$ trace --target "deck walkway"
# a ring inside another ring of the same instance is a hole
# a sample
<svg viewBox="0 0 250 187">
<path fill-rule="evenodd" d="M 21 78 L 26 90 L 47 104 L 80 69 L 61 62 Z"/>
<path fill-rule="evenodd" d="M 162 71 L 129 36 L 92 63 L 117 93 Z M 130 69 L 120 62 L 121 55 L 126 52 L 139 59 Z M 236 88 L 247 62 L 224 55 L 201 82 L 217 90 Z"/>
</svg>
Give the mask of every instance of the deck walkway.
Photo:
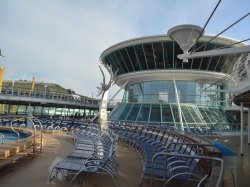
<svg viewBox="0 0 250 187">
<path fill-rule="evenodd" d="M 35 158 L 30 157 L 20 160 L 13 165 L 7 167 L 0 170 L 0 187 L 65 187 L 83 187 L 76 183 L 72 184 L 68 181 L 53 180 L 50 185 L 48 182 L 49 172 L 49 168 L 54 159 L 58 156 L 62 158 L 66 157 L 73 149 L 73 142 L 68 141 L 62 136 L 58 136 L 47 134 L 45 134 L 45 143 L 44 148 L 42 154 L 35 156 Z M 121 145 L 119 142 L 117 150 L 117 157 L 119 168 L 117 178 L 117 182 L 119 187 L 138 187 L 140 182 L 141 175 L 142 169 L 142 164 L 140 156 L 126 145 Z M 98 175 L 98 177 L 94 175 L 86 175 L 86 182 L 83 186 L 88 187 L 110 187 L 114 186 L 112 179 L 106 175 Z"/>
<path fill-rule="evenodd" d="M 224 144 L 234 150 L 237 154 L 236 159 L 235 159 L 237 163 L 237 187 L 245 187 L 249 186 L 250 172 L 250 145 L 248 145 L 247 140 L 247 135 L 244 136 L 243 152 L 243 156 L 240 156 L 240 136 L 238 135 L 234 135 L 236 136 L 220 136 L 210 137 L 211 140 L 215 140 L 220 142 Z"/>
<path fill-rule="evenodd" d="M 68 181 L 60 180 L 53 180 L 51 184 L 48 183 L 49 172 L 49 168 L 54 159 L 58 156 L 62 158 L 66 157 L 73 149 L 74 143 L 67 140 L 62 136 L 45 134 L 45 145 L 42 154 L 37 155 L 35 158 L 30 157 L 20 160 L 15 164 L 7 167 L 0 170 L 0 187 L 74 187 L 78 187 L 82 186 L 76 183 L 72 184 Z M 118 143 L 117 154 L 117 160 L 119 165 L 117 179 L 118 187 L 138 187 L 140 182 L 142 169 L 142 164 L 140 156 L 133 150 L 126 145 Z M 247 144 L 247 135 L 244 138 L 244 156 L 237 155 L 237 179 L 238 187 L 242 187 L 249 186 L 250 170 L 250 145 Z M 114 186 L 112 179 L 106 175 L 86 175 L 86 182 L 83 186 L 86 187 L 110 187 Z M 211 137 L 212 140 L 216 139 L 222 143 L 230 147 L 238 153 L 240 148 L 240 136 L 219 136 L 217 137 Z M 143 187 L 148 187 L 150 184 L 144 183 Z"/>
</svg>

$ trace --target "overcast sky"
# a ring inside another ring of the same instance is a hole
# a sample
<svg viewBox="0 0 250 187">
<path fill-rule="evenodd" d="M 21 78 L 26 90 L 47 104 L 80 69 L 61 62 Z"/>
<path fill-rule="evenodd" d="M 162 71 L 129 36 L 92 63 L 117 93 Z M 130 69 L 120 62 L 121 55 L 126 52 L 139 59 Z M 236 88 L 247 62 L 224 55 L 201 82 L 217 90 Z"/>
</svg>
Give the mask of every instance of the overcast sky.
<svg viewBox="0 0 250 187">
<path fill-rule="evenodd" d="M 98 67 L 100 54 L 107 48 L 119 42 L 133 38 L 150 35 L 161 34 L 166 33 L 168 29 L 179 24 L 195 24 L 203 27 L 216 4 L 218 0 L 0 0 L 0 47 L 3 53 L 6 57 L 0 59 L 0 64 L 6 68 L 4 80 L 31 80 L 33 75 L 37 81 L 53 82 L 74 90 L 79 94 L 91 97 L 93 92 L 94 98 L 98 92 L 96 88 L 101 83 L 102 77 Z M 213 34 L 217 34 L 238 19 L 250 11 L 250 0 L 223 0 L 206 29 L 206 33 Z M 250 37 L 250 15 L 239 24 L 222 35 L 242 40 Z M 112 88 L 111 94 L 114 94 L 117 88 Z"/>
</svg>

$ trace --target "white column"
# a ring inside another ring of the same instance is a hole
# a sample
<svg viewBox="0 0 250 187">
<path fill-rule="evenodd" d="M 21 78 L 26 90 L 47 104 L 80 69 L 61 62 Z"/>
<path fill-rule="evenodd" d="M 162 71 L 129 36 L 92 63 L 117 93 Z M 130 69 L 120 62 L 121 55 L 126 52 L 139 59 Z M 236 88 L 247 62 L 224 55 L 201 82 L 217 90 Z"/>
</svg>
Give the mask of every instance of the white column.
<svg viewBox="0 0 250 187">
<path fill-rule="evenodd" d="M 241 101 L 241 126 L 240 141 L 240 155 L 243 156 L 243 124 L 244 120 L 243 115 L 243 104 Z"/>
<path fill-rule="evenodd" d="M 180 122 L 181 127 L 181 131 L 184 131 L 184 127 L 182 117 L 182 113 L 180 105 L 178 92 L 176 84 L 175 79 L 173 79 L 173 83 L 174 87 L 175 95 L 177 105 L 178 111 Z"/>
<path fill-rule="evenodd" d="M 99 114 L 100 116 L 99 115 L 101 130 L 103 130 L 108 129 L 107 116 L 107 110 L 108 96 L 109 90 L 108 90 L 106 91 L 105 91 L 103 96 L 102 99 L 99 110 Z"/>
<path fill-rule="evenodd" d="M 250 144 L 250 108 L 248 108 L 248 144 Z"/>
</svg>

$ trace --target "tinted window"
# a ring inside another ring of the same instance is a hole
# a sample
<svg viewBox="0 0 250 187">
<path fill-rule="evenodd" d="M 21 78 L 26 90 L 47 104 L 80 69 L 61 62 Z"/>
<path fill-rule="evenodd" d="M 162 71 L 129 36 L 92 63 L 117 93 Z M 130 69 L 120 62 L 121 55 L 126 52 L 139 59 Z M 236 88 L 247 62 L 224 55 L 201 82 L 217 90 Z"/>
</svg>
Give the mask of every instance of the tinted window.
<svg viewBox="0 0 250 187">
<path fill-rule="evenodd" d="M 159 69 L 164 69 L 165 67 L 163 56 L 164 52 L 163 54 L 163 44 L 159 42 L 160 43 L 153 43 L 153 50 L 156 64 L 156 68 Z"/>
<path fill-rule="evenodd" d="M 139 71 L 141 69 L 139 64 L 138 59 L 135 53 L 134 48 L 133 46 L 126 48 L 126 50 L 131 61 L 131 63 L 132 63 L 135 70 L 135 71 Z"/>
<path fill-rule="evenodd" d="M 145 58 L 144 51 L 142 45 L 137 45 L 135 46 L 134 46 L 136 54 L 140 64 L 142 70 L 146 70 L 148 69 L 147 64 Z"/>
</svg>

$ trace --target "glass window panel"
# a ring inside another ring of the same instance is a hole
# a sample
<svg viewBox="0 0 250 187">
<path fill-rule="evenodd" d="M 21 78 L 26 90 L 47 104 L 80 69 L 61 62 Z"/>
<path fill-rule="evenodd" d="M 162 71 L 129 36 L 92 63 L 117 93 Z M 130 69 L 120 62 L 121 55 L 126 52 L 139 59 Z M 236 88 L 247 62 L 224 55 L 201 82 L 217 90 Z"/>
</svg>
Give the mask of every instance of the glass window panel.
<svg viewBox="0 0 250 187">
<path fill-rule="evenodd" d="M 104 59 L 104 64 L 107 64 L 107 66 L 111 67 L 112 71 L 113 72 L 114 72 L 117 70 L 113 67 L 115 67 L 109 60 L 106 56 Z"/>
<path fill-rule="evenodd" d="M 6 104 L 0 104 L 0 114 L 4 114 L 4 113 L 5 109 L 4 111 L 5 105 Z"/>
<path fill-rule="evenodd" d="M 175 122 L 180 122 L 179 115 L 177 107 L 177 105 L 171 105 L 172 110 Z"/>
<path fill-rule="evenodd" d="M 131 47 L 127 47 L 126 49 L 129 57 L 132 63 L 135 70 L 135 71 L 139 71 L 141 69 L 139 64 L 138 59 L 135 53 L 134 47 L 132 45 Z"/>
<path fill-rule="evenodd" d="M 49 115 L 54 115 L 55 113 L 55 108 L 54 107 L 50 107 L 49 110 Z"/>
<path fill-rule="evenodd" d="M 221 70 L 224 65 L 226 61 L 228 56 L 221 56 L 215 68 L 216 73 L 217 72 L 221 72 Z"/>
<path fill-rule="evenodd" d="M 220 111 L 213 108 L 209 108 L 209 111 L 210 113 L 213 117 L 216 122 L 223 123 L 227 123 L 227 121 L 226 117 L 223 112 Z"/>
<path fill-rule="evenodd" d="M 138 114 L 137 121 L 144 121 L 148 122 L 149 115 L 150 109 L 150 105 L 146 104 L 143 104 L 141 107 L 141 108 Z"/>
<path fill-rule="evenodd" d="M 222 120 L 223 122 L 222 118 L 225 117 L 223 115 L 221 116 L 216 113 L 212 108 L 207 108 L 206 112 L 209 114 L 207 114 L 210 119 L 213 123 L 217 123 L 217 122 Z"/>
<path fill-rule="evenodd" d="M 27 106 L 26 114 L 31 115 L 32 115 L 34 110 L 34 106 Z"/>
<path fill-rule="evenodd" d="M 191 58 L 188 62 L 183 62 L 183 69 L 191 69 L 191 64 L 192 66 L 191 62 Z"/>
<path fill-rule="evenodd" d="M 175 91 L 174 90 L 173 81 L 167 81 L 167 86 L 166 86 L 168 97 L 168 103 L 176 103 Z"/>
<path fill-rule="evenodd" d="M 179 99 L 181 103 L 194 103 L 196 99 L 196 83 L 191 81 L 176 81 L 177 88 L 179 96 Z"/>
<path fill-rule="evenodd" d="M 43 115 L 48 115 L 49 113 L 49 107 L 43 107 L 42 112 Z"/>
<path fill-rule="evenodd" d="M 17 113 L 18 105 L 10 105 L 9 108 L 10 114 L 16 114 Z"/>
<path fill-rule="evenodd" d="M 119 69 L 120 74 L 124 73 L 124 69 L 121 65 L 119 61 L 117 59 L 114 53 L 112 53 L 111 52 L 110 57 L 112 60 L 114 65 L 115 63 L 115 67 L 116 65 Z"/>
<path fill-rule="evenodd" d="M 17 110 L 18 114 L 26 114 L 26 106 L 24 105 L 19 105 L 18 108 L 18 112 Z"/>
<path fill-rule="evenodd" d="M 122 72 L 123 73 L 121 68 L 120 67 L 119 65 L 118 67 L 117 61 L 114 61 L 111 55 L 109 55 L 105 58 L 110 62 L 108 63 L 112 64 L 112 67 L 116 70 L 114 72 L 118 71 L 117 73 L 119 76 Z"/>
<path fill-rule="evenodd" d="M 131 109 L 129 114 L 127 118 L 127 120 L 130 120 L 135 121 L 137 117 L 138 113 L 139 110 L 141 105 L 139 104 L 134 104 L 132 109 Z"/>
<path fill-rule="evenodd" d="M 217 64 L 220 57 L 218 56 L 214 57 L 212 57 L 210 61 L 210 63 L 208 67 L 208 70 L 213 71 L 215 71 L 215 68 Z"/>
<path fill-rule="evenodd" d="M 173 86 L 173 82 L 171 81 L 154 81 L 150 82 L 138 83 L 132 85 L 126 86 L 126 90 L 124 96 L 124 98 L 128 99 L 129 102 L 153 102 L 160 103 L 164 102 L 169 103 L 175 103 L 175 98 Z"/>
<path fill-rule="evenodd" d="M 34 110 L 34 114 L 37 115 L 41 115 L 42 111 L 42 106 L 35 106 Z"/>
<path fill-rule="evenodd" d="M 153 55 L 153 51 L 152 44 L 150 43 L 146 43 L 148 44 L 143 44 L 145 54 L 146 58 L 146 61 L 149 69 L 156 69 L 155 58 L 154 53 Z"/>
<path fill-rule="evenodd" d="M 200 68 L 201 58 L 196 58 L 192 59 L 193 63 L 192 64 L 192 69 L 199 69 Z"/>
<path fill-rule="evenodd" d="M 159 43 L 153 43 L 153 50 L 156 64 L 156 68 L 159 69 L 164 69 L 165 66 L 163 56 L 163 47 L 162 43 L 158 42 Z"/>
<path fill-rule="evenodd" d="M 142 45 L 138 45 L 134 46 L 136 54 L 140 64 L 140 66 L 142 70 L 146 70 L 148 69 L 147 64 L 146 62 L 144 53 Z"/>
<path fill-rule="evenodd" d="M 217 48 L 217 43 L 208 43 L 207 45 L 207 49 L 205 50 L 212 50 Z M 212 63 L 213 57 L 209 57 L 208 62 L 207 69 L 208 71 L 211 63 Z"/>
<path fill-rule="evenodd" d="M 208 114 L 204 111 L 203 107 L 199 107 L 199 110 L 202 116 L 204 121 L 207 123 L 211 123 L 210 118 L 206 115 Z"/>
<path fill-rule="evenodd" d="M 182 113 L 184 116 L 186 123 L 194 123 L 195 122 L 189 111 L 186 106 L 181 106 Z"/>
<path fill-rule="evenodd" d="M 200 68 L 200 70 L 207 70 L 209 63 L 210 57 L 204 57 L 202 60 Z"/>
<path fill-rule="evenodd" d="M 113 109 L 111 113 L 109 115 L 109 119 L 113 120 L 117 120 L 119 116 L 122 112 L 126 105 L 126 104 L 123 103 L 117 106 L 117 107 Z"/>
<path fill-rule="evenodd" d="M 227 112 L 223 113 L 225 114 L 227 118 L 230 123 L 237 123 L 237 121 Z M 221 110 L 221 109 L 220 108 L 220 110 Z"/>
<path fill-rule="evenodd" d="M 120 52 L 119 51 L 115 51 L 114 54 L 114 55 L 116 58 L 116 59 L 122 68 L 123 72 L 125 73 L 129 72 L 128 71 L 127 67 L 124 61 L 121 56 Z"/>
<path fill-rule="evenodd" d="M 167 42 L 163 42 L 164 56 L 165 65 L 165 69 L 172 69 L 173 67 L 173 42 L 171 41 Z"/>
<path fill-rule="evenodd" d="M 189 111 L 196 122 L 197 123 L 202 123 L 202 121 L 198 114 L 196 112 L 193 108 L 193 107 L 190 106 L 186 107 L 190 110 Z"/>
<path fill-rule="evenodd" d="M 161 122 L 161 114 L 160 105 L 152 105 L 151 108 L 150 121 L 153 122 L 153 121 L 156 122 Z"/>
<path fill-rule="evenodd" d="M 207 70 L 211 59 L 211 57 L 205 57 L 201 59 L 201 63 L 200 68 L 202 70 Z M 214 49 L 214 48 L 216 45 L 212 43 L 207 43 L 205 46 L 204 52 L 205 51 L 206 51 Z"/>
<path fill-rule="evenodd" d="M 127 65 L 127 67 L 129 71 L 130 72 L 134 71 L 133 66 L 130 60 L 126 50 L 125 49 L 126 48 L 121 49 L 120 51 L 123 59 Z"/>
<path fill-rule="evenodd" d="M 120 67 L 123 73 L 129 72 L 128 71 L 126 68 L 124 63 L 123 62 L 121 58 L 119 58 L 119 54 L 121 54 L 117 51 L 114 52 L 110 54 L 114 61 L 116 61 L 117 65 L 118 63 L 119 69 Z"/>
<path fill-rule="evenodd" d="M 192 59 L 192 69 L 199 69 L 200 68 L 201 60 L 203 59 L 199 58 L 196 58 Z M 196 52 L 200 51 L 204 51 L 205 47 L 205 46 L 206 45 L 202 46 L 204 43 L 205 42 L 199 42 L 195 45 L 194 49 L 198 51 Z"/>
<path fill-rule="evenodd" d="M 174 121 L 173 118 L 171 110 L 170 105 L 162 105 L 162 121 L 165 122 L 173 122 Z"/>
<path fill-rule="evenodd" d="M 131 104 L 127 104 L 125 108 L 119 117 L 119 120 L 126 120 L 127 116 L 130 111 L 130 110 L 133 105 Z"/>
<path fill-rule="evenodd" d="M 10 105 L 8 104 L 4 104 L 4 113 L 8 113 L 9 111 L 9 109 Z"/>
<path fill-rule="evenodd" d="M 221 70 L 221 72 L 227 73 L 231 73 L 234 65 L 239 56 L 239 55 L 235 56 L 229 56 L 226 61 L 224 65 Z"/>
<path fill-rule="evenodd" d="M 85 110 L 84 109 L 80 109 L 80 114 L 81 116 L 85 116 Z M 63 107 L 62 110 L 63 112 Z"/>
<path fill-rule="evenodd" d="M 62 113 L 62 108 L 56 108 L 55 111 L 55 115 L 61 115 Z"/>
<path fill-rule="evenodd" d="M 183 52 L 179 45 L 175 42 L 174 43 L 174 52 L 175 50 L 174 59 L 174 67 L 177 69 L 183 69 L 183 60 L 182 60 L 177 57 L 179 54 L 183 54 Z"/>
<path fill-rule="evenodd" d="M 90 110 L 89 109 L 85 109 L 85 114 L 88 118 L 90 114 Z M 67 116 L 69 113 L 69 108 L 67 111 Z"/>
<path fill-rule="evenodd" d="M 63 108 L 62 111 L 62 116 L 67 116 L 67 111 L 68 109 L 67 108 Z M 86 116 L 85 114 L 84 117 Z"/>
</svg>

